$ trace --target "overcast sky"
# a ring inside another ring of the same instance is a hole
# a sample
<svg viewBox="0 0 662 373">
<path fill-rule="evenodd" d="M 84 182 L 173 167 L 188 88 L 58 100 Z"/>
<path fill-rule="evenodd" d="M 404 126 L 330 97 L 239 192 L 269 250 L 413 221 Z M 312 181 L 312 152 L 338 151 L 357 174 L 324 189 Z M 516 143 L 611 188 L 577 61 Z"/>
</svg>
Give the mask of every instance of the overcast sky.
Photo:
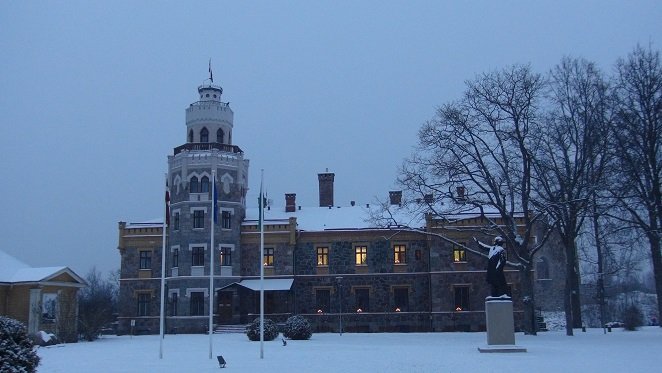
<svg viewBox="0 0 662 373">
<path fill-rule="evenodd" d="M 546 72 L 567 55 L 585 57 L 607 70 L 638 43 L 660 49 L 662 30 L 662 1 L 238 1 L 5 1 L 0 2 L 0 248 L 33 266 L 67 265 L 84 276 L 93 265 L 105 272 L 119 267 L 117 222 L 145 220 L 162 217 L 163 185 L 168 153 L 186 141 L 185 108 L 197 99 L 197 88 L 207 76 L 208 61 L 211 57 L 215 82 L 224 87 L 223 101 L 230 101 L 235 114 L 233 142 L 242 148 L 250 162 L 248 205 L 256 202 L 260 169 L 264 169 L 266 190 L 276 206 L 284 204 L 284 193 L 296 193 L 298 205 L 315 206 L 318 202 L 317 173 L 327 170 L 335 173 L 335 203 L 347 206 L 352 199 L 363 204 L 385 197 L 394 187 L 398 164 L 413 150 L 419 125 L 433 116 L 436 106 L 459 97 L 468 78 L 516 63 L 530 63 L 535 71 Z"/>
</svg>

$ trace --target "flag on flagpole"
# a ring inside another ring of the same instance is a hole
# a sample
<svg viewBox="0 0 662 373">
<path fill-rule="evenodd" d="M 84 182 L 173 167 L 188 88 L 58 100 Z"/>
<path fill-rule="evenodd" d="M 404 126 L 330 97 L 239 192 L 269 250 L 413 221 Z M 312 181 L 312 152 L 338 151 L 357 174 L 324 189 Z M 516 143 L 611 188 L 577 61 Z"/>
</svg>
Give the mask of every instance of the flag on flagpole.
<svg viewBox="0 0 662 373">
<path fill-rule="evenodd" d="M 165 201 L 166 210 L 165 213 L 165 218 L 166 226 L 170 226 L 170 199 L 169 190 L 167 182 L 166 181 Z"/>
<path fill-rule="evenodd" d="M 213 74 L 211 66 L 211 57 L 209 60 L 209 66 L 208 70 L 210 75 L 210 79 L 213 84 Z"/>
</svg>

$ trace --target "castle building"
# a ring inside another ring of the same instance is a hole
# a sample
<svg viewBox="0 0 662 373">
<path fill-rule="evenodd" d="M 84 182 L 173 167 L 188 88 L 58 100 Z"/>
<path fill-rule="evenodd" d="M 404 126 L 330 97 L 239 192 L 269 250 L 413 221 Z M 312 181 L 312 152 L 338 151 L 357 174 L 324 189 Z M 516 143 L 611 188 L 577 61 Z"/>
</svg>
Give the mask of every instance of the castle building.
<svg viewBox="0 0 662 373">
<path fill-rule="evenodd" d="M 246 208 L 249 162 L 239 147 L 232 144 L 233 114 L 229 104 L 221 101 L 222 87 L 211 84 L 198 86 L 199 100 L 186 109 L 186 143 L 175 148 L 168 158 L 169 222 L 165 236 L 166 333 L 203 333 L 208 330 L 209 302 L 212 298 L 215 327 L 247 324 L 259 316 L 259 292 L 262 285 L 265 293 L 265 317 L 281 323 L 294 314 L 307 317 L 317 332 L 342 330 L 352 332 L 485 330 L 484 299 L 489 293 L 485 280 L 486 259 L 454 246 L 438 236 L 449 235 L 456 242 L 471 242 L 473 237 L 439 223 L 440 219 L 430 215 L 411 221 L 413 229 L 377 226 L 370 218 L 370 206 L 353 203 L 343 207 L 334 202 L 334 173 L 319 173 L 319 206 L 306 207 L 296 204 L 296 193 L 286 193 L 282 204 L 267 207 L 264 218 L 264 254 L 261 258 L 258 208 Z M 119 223 L 119 250 L 121 258 L 120 294 L 118 328 L 119 333 L 158 333 L 163 221 Z M 514 300 L 516 325 L 522 321 L 522 307 L 516 269 L 507 269 L 506 274 Z M 478 224 L 476 214 L 455 217 L 456 225 Z M 401 191 L 390 191 L 391 205 L 400 205 Z M 546 287 L 551 287 L 549 280 L 559 274 L 546 271 Z M 213 266 L 213 299 L 208 285 Z M 259 284 L 260 266 L 264 268 L 264 283 Z M 214 235 L 212 248 L 212 223 Z"/>
</svg>

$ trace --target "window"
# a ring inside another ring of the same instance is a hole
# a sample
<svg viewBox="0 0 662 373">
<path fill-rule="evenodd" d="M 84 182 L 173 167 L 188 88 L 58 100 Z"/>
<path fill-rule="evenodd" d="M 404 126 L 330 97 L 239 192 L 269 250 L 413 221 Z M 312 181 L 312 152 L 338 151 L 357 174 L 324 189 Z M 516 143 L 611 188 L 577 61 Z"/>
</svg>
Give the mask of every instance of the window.
<svg viewBox="0 0 662 373">
<path fill-rule="evenodd" d="M 193 228 L 204 228 L 204 210 L 196 210 L 194 211 L 193 222 Z"/>
<path fill-rule="evenodd" d="M 224 133 L 222 129 L 218 129 L 216 135 L 216 142 L 219 143 L 223 143 Z"/>
<path fill-rule="evenodd" d="M 356 246 L 355 249 L 355 261 L 356 265 L 366 265 L 367 261 L 367 246 Z"/>
<path fill-rule="evenodd" d="M 405 264 L 406 262 L 406 246 L 404 245 L 394 245 L 394 263 L 397 264 Z"/>
<path fill-rule="evenodd" d="M 193 247 L 192 250 L 192 266 L 203 266 L 204 264 L 204 247 Z"/>
<path fill-rule="evenodd" d="M 537 279 L 550 279 L 549 272 L 549 266 L 546 257 L 540 257 L 537 261 L 536 265 L 536 269 Z"/>
<path fill-rule="evenodd" d="M 232 265 L 231 254 L 231 248 L 226 247 L 222 247 L 220 250 L 220 262 L 221 266 L 230 266 Z"/>
<path fill-rule="evenodd" d="M 200 141 L 201 143 L 205 143 L 209 142 L 209 131 L 204 126 L 200 132 Z"/>
<path fill-rule="evenodd" d="M 150 302 L 151 298 L 151 294 L 147 293 L 139 293 L 138 296 L 138 316 L 149 316 Z"/>
<path fill-rule="evenodd" d="M 175 230 L 179 230 L 180 222 L 180 214 L 181 213 L 177 212 L 173 214 L 175 215 L 174 216 L 173 229 Z"/>
<path fill-rule="evenodd" d="M 139 269 L 151 269 L 151 251 L 140 251 L 140 261 L 139 265 L 140 265 Z"/>
<path fill-rule="evenodd" d="M 394 312 L 405 312 L 409 311 L 409 289 L 406 287 L 393 287 L 394 301 Z"/>
<path fill-rule="evenodd" d="M 453 251 L 453 261 L 457 263 L 458 262 L 466 262 L 466 253 L 465 248 L 461 247 L 467 245 L 464 243 L 459 243 L 460 246 L 454 246 Z"/>
<path fill-rule="evenodd" d="M 199 191 L 199 185 L 198 178 L 195 176 L 193 176 L 190 180 L 190 184 L 189 189 L 190 193 L 198 193 Z"/>
<path fill-rule="evenodd" d="M 178 267 L 179 255 L 179 249 L 178 248 L 174 248 L 172 252 L 172 267 Z"/>
<path fill-rule="evenodd" d="M 422 253 L 420 249 L 416 249 L 418 250 L 415 250 L 415 258 L 417 261 L 421 260 L 422 257 Z"/>
<path fill-rule="evenodd" d="M 355 292 L 356 312 L 369 312 L 369 288 L 355 288 Z"/>
<path fill-rule="evenodd" d="M 469 286 L 455 286 L 454 289 L 455 306 L 454 309 L 456 311 L 465 311 L 469 310 Z"/>
<path fill-rule="evenodd" d="M 178 300 L 178 293 L 172 293 L 171 296 L 171 316 L 177 316 Z"/>
<path fill-rule="evenodd" d="M 328 266 L 328 253 L 329 255 L 328 247 L 319 247 L 315 250 L 317 250 L 317 266 Z"/>
<path fill-rule="evenodd" d="M 230 211 L 222 211 L 221 214 L 221 218 L 222 228 L 225 229 L 231 229 L 231 218 L 232 216 Z"/>
<path fill-rule="evenodd" d="M 273 266 L 274 262 L 274 249 L 272 248 L 265 248 L 264 251 L 264 266 Z"/>
<path fill-rule="evenodd" d="M 317 289 L 315 292 L 316 308 L 315 312 L 319 313 L 326 312 L 330 312 L 330 289 Z"/>
<path fill-rule="evenodd" d="M 209 191 L 209 185 L 210 187 L 209 179 L 207 176 L 203 176 L 201 179 L 200 186 L 200 192 L 203 193 L 208 193 Z"/>
<path fill-rule="evenodd" d="M 204 292 L 190 292 L 190 316 L 200 316 L 204 315 Z"/>
<path fill-rule="evenodd" d="M 191 143 L 193 142 L 193 130 L 190 130 L 188 134 L 188 142 Z"/>
</svg>

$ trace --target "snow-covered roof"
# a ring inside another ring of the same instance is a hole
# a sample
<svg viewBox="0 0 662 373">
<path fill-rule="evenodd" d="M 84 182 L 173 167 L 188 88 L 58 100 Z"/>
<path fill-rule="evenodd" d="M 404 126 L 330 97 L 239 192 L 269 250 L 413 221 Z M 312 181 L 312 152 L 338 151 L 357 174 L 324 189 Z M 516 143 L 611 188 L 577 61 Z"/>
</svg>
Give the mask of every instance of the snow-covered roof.
<svg viewBox="0 0 662 373">
<path fill-rule="evenodd" d="M 268 210 L 265 210 L 265 223 L 268 224 L 278 220 L 286 221 L 291 217 L 296 217 L 297 221 L 298 229 L 306 231 L 341 230 L 372 229 L 384 228 L 379 226 L 371 219 L 370 212 L 370 207 L 356 205 L 354 206 L 312 207 L 302 207 L 293 212 L 285 212 L 285 207 L 272 207 Z M 258 224 L 259 213 L 258 208 L 250 208 L 246 210 L 246 219 L 243 225 L 254 225 Z M 402 220 L 407 222 L 409 226 L 420 226 L 424 224 L 418 219 L 412 222 L 410 217 Z"/>
<path fill-rule="evenodd" d="M 161 228 L 163 225 L 163 218 L 153 218 L 155 219 L 150 219 L 145 221 L 139 222 L 128 222 L 125 227 L 126 229 L 147 228 Z"/>
<path fill-rule="evenodd" d="M 0 282 L 7 283 L 41 282 L 50 280 L 64 273 L 68 274 L 81 284 L 85 284 L 85 281 L 74 272 L 67 267 L 62 266 L 54 267 L 31 267 L 12 256 L 0 250 Z"/>
<path fill-rule="evenodd" d="M 286 290 L 290 290 L 293 283 L 293 279 L 263 279 L 263 286 L 260 285 L 261 281 L 258 279 L 250 279 L 246 280 L 242 280 L 236 284 L 243 286 L 247 288 L 255 291 L 259 291 L 261 287 L 266 291 Z"/>
</svg>

